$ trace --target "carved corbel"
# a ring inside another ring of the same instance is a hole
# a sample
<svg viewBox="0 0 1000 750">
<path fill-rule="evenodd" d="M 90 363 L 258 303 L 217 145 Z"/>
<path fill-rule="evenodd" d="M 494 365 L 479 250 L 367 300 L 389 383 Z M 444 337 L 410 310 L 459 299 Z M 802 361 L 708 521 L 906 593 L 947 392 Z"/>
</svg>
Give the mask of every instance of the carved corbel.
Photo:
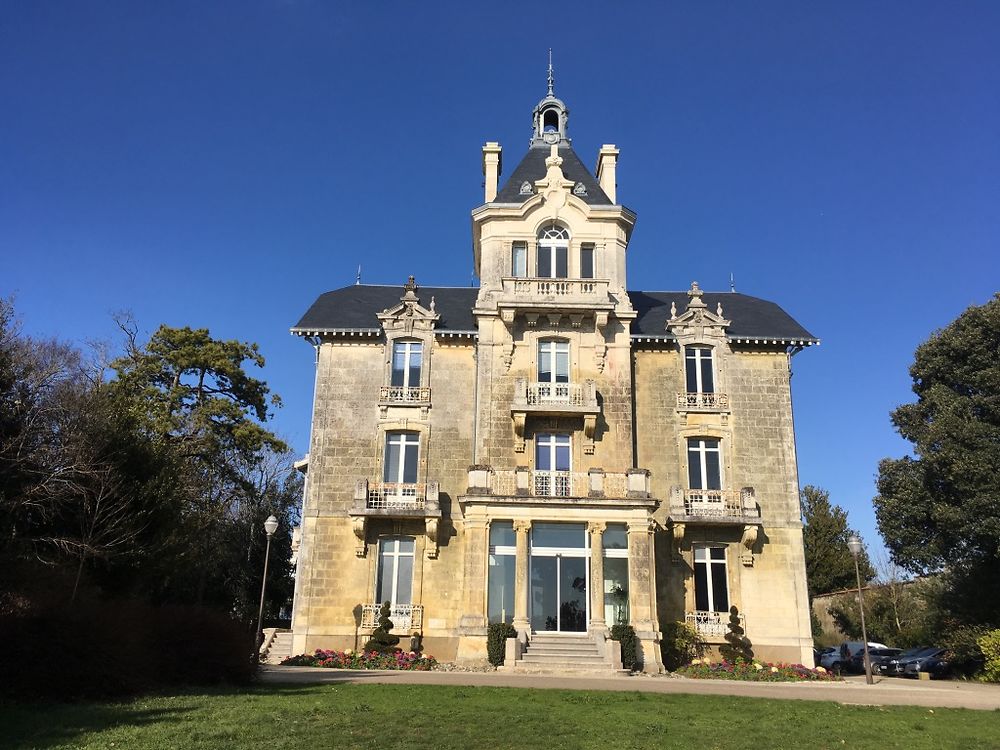
<svg viewBox="0 0 1000 750">
<path fill-rule="evenodd" d="M 555 328 L 559 326 L 562 316 L 561 313 L 550 313 L 546 315 L 548 320 L 550 327 Z"/>
<path fill-rule="evenodd" d="M 526 412 L 513 412 L 512 417 L 515 436 L 515 443 L 514 448 L 516 453 L 523 453 L 525 449 L 524 428 L 525 428 Z"/>
<path fill-rule="evenodd" d="M 756 525 L 746 525 L 744 528 L 741 543 L 743 547 L 741 551 L 741 561 L 744 566 L 753 567 L 754 561 L 753 548 L 757 540 L 759 527 Z"/>
<path fill-rule="evenodd" d="M 366 551 L 366 534 L 367 518 L 363 516 L 353 518 L 352 529 L 356 539 L 356 548 L 355 552 L 357 557 L 365 557 Z"/>
<path fill-rule="evenodd" d="M 573 314 L 569 316 L 571 324 L 573 328 L 581 328 L 585 316 L 581 314 Z"/>
<path fill-rule="evenodd" d="M 527 326 L 532 328 L 536 327 L 538 320 L 540 316 L 539 313 L 530 312 L 526 312 L 524 315 Z"/>
<path fill-rule="evenodd" d="M 605 330 L 608 324 L 608 316 L 607 312 L 602 311 L 595 314 L 595 330 L 594 363 L 598 372 L 603 373 L 606 362 L 607 344 L 605 338 Z"/>
<path fill-rule="evenodd" d="M 439 550 L 439 529 L 440 519 L 436 518 L 425 518 L 425 530 L 428 542 L 426 545 L 426 555 L 428 559 L 437 559 Z"/>
<path fill-rule="evenodd" d="M 584 453 L 588 455 L 594 454 L 595 448 L 595 438 L 597 418 L 597 414 L 588 414 L 584 416 L 584 432 L 585 438 L 584 449 Z"/>
<path fill-rule="evenodd" d="M 686 525 L 683 523 L 677 523 L 675 522 L 672 527 L 673 535 L 673 542 L 672 546 L 673 560 L 676 562 L 682 562 L 682 545 L 686 530 Z"/>
</svg>

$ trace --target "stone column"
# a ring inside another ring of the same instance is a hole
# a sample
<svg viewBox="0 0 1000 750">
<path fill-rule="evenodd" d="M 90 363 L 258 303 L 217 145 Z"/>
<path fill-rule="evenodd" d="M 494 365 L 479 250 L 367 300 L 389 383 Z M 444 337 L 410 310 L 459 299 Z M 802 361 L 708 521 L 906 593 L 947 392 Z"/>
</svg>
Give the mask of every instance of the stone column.
<svg viewBox="0 0 1000 750">
<path fill-rule="evenodd" d="M 488 522 L 484 519 L 466 520 L 465 527 L 464 594 L 463 613 L 459 621 L 459 639 L 457 660 L 461 662 L 477 662 L 486 658 L 486 645 L 487 621 L 485 609 L 486 567 L 488 552 Z"/>
<path fill-rule="evenodd" d="M 628 522 L 629 572 L 629 604 L 631 624 L 635 630 L 639 646 L 638 650 L 644 672 L 661 673 L 663 669 L 659 646 L 660 636 L 656 611 L 655 565 L 653 550 L 653 534 L 654 522 L 650 520 Z"/>
<path fill-rule="evenodd" d="M 530 632 L 530 622 L 528 616 L 528 599 L 529 595 L 528 574 L 529 559 L 528 536 L 531 524 L 530 520 L 516 520 L 513 524 L 516 536 L 515 590 L 514 595 L 514 615 L 512 625 L 518 632 L 518 640 L 522 643 L 526 643 Z"/>
<path fill-rule="evenodd" d="M 604 615 L 604 580 L 603 557 L 603 536 L 606 526 L 605 522 L 589 522 L 588 527 L 591 547 L 590 578 L 589 588 L 590 592 L 590 615 L 588 629 L 591 634 L 605 632 L 607 628 Z"/>
</svg>

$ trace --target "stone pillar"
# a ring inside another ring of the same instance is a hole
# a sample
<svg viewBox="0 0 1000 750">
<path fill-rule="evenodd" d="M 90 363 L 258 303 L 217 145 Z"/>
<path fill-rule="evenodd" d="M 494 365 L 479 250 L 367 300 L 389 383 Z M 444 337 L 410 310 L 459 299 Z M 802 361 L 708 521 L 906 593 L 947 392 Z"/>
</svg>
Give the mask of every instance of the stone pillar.
<svg viewBox="0 0 1000 750">
<path fill-rule="evenodd" d="M 629 604 L 631 624 L 635 630 L 639 647 L 638 650 L 644 672 L 663 673 L 663 668 L 659 645 L 660 637 L 656 611 L 655 561 L 653 551 L 653 531 L 654 523 L 651 519 L 642 521 L 629 521 L 628 526 L 629 570 Z"/>
<path fill-rule="evenodd" d="M 604 614 L 604 580 L 603 557 L 603 536 L 606 526 L 605 522 L 591 522 L 587 525 L 590 536 L 591 554 L 589 587 L 590 593 L 590 615 L 588 629 L 591 634 L 598 633 L 604 633 L 607 629 Z"/>
<path fill-rule="evenodd" d="M 486 659 L 487 620 L 485 611 L 486 567 L 488 552 L 488 522 L 484 519 L 466 520 L 465 527 L 464 593 L 462 613 L 459 622 L 459 639 L 457 660 L 461 662 L 476 662 Z"/>
<path fill-rule="evenodd" d="M 528 578 L 529 553 L 528 536 L 531 524 L 530 520 L 518 520 L 513 523 L 516 536 L 515 589 L 513 626 L 518 632 L 518 640 L 522 643 L 526 643 L 530 632 L 530 622 L 528 616 L 529 583 Z"/>
</svg>

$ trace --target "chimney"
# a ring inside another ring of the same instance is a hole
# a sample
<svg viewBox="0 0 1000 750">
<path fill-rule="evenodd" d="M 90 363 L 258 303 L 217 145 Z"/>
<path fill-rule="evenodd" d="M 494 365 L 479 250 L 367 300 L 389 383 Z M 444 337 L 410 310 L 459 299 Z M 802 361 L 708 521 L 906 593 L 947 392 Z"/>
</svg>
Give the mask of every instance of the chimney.
<svg viewBox="0 0 1000 750">
<path fill-rule="evenodd" d="M 496 142 L 487 142 L 483 147 L 483 172 L 484 178 L 485 198 L 484 202 L 488 203 L 494 200 L 498 191 L 498 183 L 502 167 L 501 153 L 502 149 L 500 145 Z"/>
<path fill-rule="evenodd" d="M 616 196 L 616 164 L 620 151 L 612 144 L 603 144 L 599 152 L 596 174 L 601 188 L 613 203 L 617 203 Z"/>
</svg>

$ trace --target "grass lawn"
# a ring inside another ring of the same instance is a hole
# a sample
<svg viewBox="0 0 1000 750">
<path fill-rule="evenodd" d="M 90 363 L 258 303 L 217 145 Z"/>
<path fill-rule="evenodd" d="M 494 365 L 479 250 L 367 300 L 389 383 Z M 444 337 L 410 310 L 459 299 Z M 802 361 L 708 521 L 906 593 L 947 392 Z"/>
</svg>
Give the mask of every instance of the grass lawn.
<svg viewBox="0 0 1000 750">
<path fill-rule="evenodd" d="M 123 703 L 94 703 L 0 707 L 0 748 L 94 748 L 122 750 L 203 748 L 207 750 L 357 748 L 424 748 L 489 750 L 493 748 L 612 749 L 694 747 L 704 750 L 715 748 L 904 748 L 908 750 L 952 748 L 1000 748 L 1000 712 L 908 707 L 875 708 L 806 701 L 785 701 L 730 697 L 472 687 L 342 684 L 303 686 L 261 686 L 243 690 L 204 690 L 150 697 Z"/>
</svg>

